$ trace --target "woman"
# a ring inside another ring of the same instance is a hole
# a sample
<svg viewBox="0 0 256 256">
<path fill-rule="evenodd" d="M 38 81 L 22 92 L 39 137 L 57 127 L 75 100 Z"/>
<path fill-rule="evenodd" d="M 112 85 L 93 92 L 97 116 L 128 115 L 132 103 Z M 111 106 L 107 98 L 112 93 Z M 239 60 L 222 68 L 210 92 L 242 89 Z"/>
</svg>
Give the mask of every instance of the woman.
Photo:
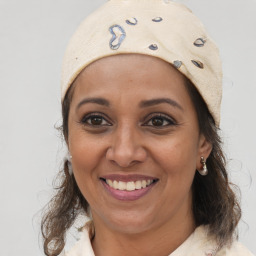
<svg viewBox="0 0 256 256">
<path fill-rule="evenodd" d="M 88 17 L 80 26 L 70 41 L 63 63 L 62 94 L 63 131 L 69 152 L 68 157 L 64 164 L 61 184 L 42 222 L 45 254 L 49 256 L 60 254 L 65 244 L 65 234 L 81 212 L 91 217 L 91 221 L 84 225 L 82 239 L 65 256 L 136 255 L 187 255 L 253 255 L 236 240 L 236 229 L 241 213 L 236 197 L 229 184 L 218 129 L 220 118 L 220 112 L 222 73 L 218 50 L 213 42 L 207 35 L 200 21 L 184 6 L 169 1 L 155 0 L 112 0 Z"/>
</svg>

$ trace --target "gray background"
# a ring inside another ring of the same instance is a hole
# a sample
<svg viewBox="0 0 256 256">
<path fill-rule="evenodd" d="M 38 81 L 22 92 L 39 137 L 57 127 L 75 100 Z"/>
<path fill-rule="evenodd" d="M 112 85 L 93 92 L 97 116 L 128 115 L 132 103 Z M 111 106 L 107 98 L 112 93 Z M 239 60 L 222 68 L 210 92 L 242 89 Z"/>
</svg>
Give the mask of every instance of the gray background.
<svg viewBox="0 0 256 256">
<path fill-rule="evenodd" d="M 39 230 L 40 210 L 50 197 L 52 192 L 51 188 L 52 180 L 60 166 L 64 148 L 58 133 L 53 126 L 60 124 L 60 71 L 63 54 L 69 38 L 85 16 L 105 1 L 101 0 L 40 0 L 0 0 L 0 175 L 0 235 L 1 255 L 9 256 L 24 255 L 30 256 L 43 255 L 38 236 Z M 256 255 L 256 168 L 256 121 L 255 117 L 256 103 L 256 0 L 184 0 L 179 2 L 185 3 L 201 19 L 220 48 L 224 71 L 224 90 L 221 128 L 229 163 L 230 174 L 232 181 L 240 186 L 242 195 L 242 203 L 243 215 L 239 228 L 240 232 L 240 240 Z"/>
</svg>

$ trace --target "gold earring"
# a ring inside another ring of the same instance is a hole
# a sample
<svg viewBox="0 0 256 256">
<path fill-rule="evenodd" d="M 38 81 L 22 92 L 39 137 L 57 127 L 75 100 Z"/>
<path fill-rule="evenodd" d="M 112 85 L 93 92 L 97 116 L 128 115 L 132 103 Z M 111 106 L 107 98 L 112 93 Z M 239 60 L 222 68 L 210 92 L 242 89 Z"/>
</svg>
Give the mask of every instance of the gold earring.
<svg viewBox="0 0 256 256">
<path fill-rule="evenodd" d="M 208 170 L 206 164 L 206 162 L 203 156 L 202 156 L 200 160 L 200 162 L 203 166 L 201 170 L 198 170 L 199 174 L 203 176 L 206 176 L 208 174 Z"/>
</svg>

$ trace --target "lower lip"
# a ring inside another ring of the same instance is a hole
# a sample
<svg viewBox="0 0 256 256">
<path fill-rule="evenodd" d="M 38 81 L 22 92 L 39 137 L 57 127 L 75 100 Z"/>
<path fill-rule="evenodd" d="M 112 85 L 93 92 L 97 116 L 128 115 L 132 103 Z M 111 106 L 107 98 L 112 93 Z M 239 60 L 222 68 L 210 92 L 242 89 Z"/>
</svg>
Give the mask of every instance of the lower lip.
<svg viewBox="0 0 256 256">
<path fill-rule="evenodd" d="M 145 188 L 140 189 L 132 191 L 118 190 L 111 187 L 105 182 L 102 179 L 101 181 L 103 185 L 107 190 L 110 194 L 112 196 L 116 199 L 124 201 L 132 201 L 137 200 L 142 197 L 146 195 L 152 188 L 156 183 L 156 182 L 153 183 Z"/>
</svg>

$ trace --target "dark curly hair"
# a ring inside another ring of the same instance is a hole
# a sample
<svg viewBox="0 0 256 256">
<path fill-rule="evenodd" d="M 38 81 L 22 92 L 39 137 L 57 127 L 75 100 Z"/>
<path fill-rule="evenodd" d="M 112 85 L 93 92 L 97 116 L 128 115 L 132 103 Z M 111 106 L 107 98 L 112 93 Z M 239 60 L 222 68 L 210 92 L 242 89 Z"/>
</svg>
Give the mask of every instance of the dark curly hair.
<svg viewBox="0 0 256 256">
<path fill-rule="evenodd" d="M 221 140 L 218 134 L 218 129 L 204 101 L 193 84 L 186 78 L 186 88 L 191 98 L 197 113 L 200 132 L 205 135 L 206 139 L 212 144 L 212 150 L 207 160 L 207 167 L 209 171 L 208 176 L 202 176 L 196 171 L 193 183 L 193 212 L 196 225 L 209 225 L 209 234 L 215 236 L 220 248 L 225 244 L 231 243 L 236 233 L 236 228 L 241 216 L 241 210 L 236 196 L 228 179 L 225 157 L 223 153 Z M 50 256 L 56 256 L 60 254 L 65 245 L 67 231 L 72 225 L 78 215 L 82 212 L 88 215 L 88 203 L 81 193 L 77 185 L 74 175 L 70 176 L 68 170 L 68 162 L 65 160 L 63 170 L 61 170 L 56 178 L 59 184 L 55 187 L 56 191 L 55 195 L 44 209 L 44 213 L 41 224 L 41 230 L 43 241 L 45 255 Z M 70 106 L 75 86 L 71 86 L 66 94 L 62 104 L 62 114 L 63 120 L 62 131 L 66 142 L 68 137 L 68 121 Z"/>
</svg>

